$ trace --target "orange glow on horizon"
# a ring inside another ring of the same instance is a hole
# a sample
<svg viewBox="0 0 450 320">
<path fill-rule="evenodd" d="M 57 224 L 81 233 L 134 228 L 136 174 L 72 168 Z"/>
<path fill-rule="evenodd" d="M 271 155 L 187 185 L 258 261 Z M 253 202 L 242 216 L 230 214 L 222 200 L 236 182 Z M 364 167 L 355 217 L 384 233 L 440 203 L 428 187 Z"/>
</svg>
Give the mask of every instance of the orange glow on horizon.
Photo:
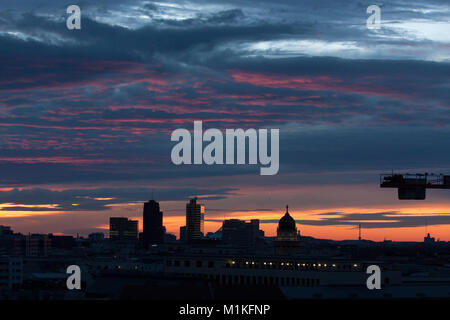
<svg viewBox="0 0 450 320">
<path fill-rule="evenodd" d="M 48 211 L 44 210 L 40 211 L 14 210 L 8 210 L 8 208 L 14 208 L 21 207 L 19 208 L 42 209 L 60 209 L 60 205 L 56 204 L 30 205 L 19 204 L 13 203 L 2 203 L 0 206 L 0 218 L 20 218 L 33 216 L 38 215 L 61 214 L 65 212 L 61 211 Z"/>
<path fill-rule="evenodd" d="M 333 207 L 317 209 L 307 209 L 301 210 L 289 209 L 290 214 L 297 222 L 297 227 L 300 231 L 302 236 L 310 236 L 316 238 L 336 240 L 358 239 L 358 224 L 362 223 L 362 237 L 367 240 L 380 241 L 386 239 L 396 241 L 422 241 L 426 234 L 425 226 L 407 227 L 396 226 L 391 228 L 388 223 L 394 223 L 403 217 L 418 217 L 435 216 L 441 214 L 449 215 L 450 207 L 443 203 L 433 205 L 417 203 L 402 203 L 402 206 L 356 207 Z M 35 205 L 24 205 L 12 203 L 6 203 L 0 204 L 0 218 L 12 219 L 55 215 L 62 216 L 73 214 L 78 224 L 70 227 L 78 228 L 96 228 L 103 231 L 109 230 L 109 217 L 118 216 L 127 216 L 131 219 L 139 221 L 139 231 L 142 231 L 142 202 L 131 202 L 120 204 L 107 204 L 108 210 L 104 211 L 50 211 L 44 209 L 57 209 L 61 207 L 57 204 Z M 257 219 L 261 220 L 260 227 L 267 236 L 275 236 L 278 220 L 284 215 L 285 209 L 269 211 L 258 211 L 238 210 L 225 213 L 206 210 L 204 233 L 215 232 L 222 226 L 222 221 L 228 219 L 237 219 L 246 220 Z M 179 237 L 179 228 L 187 223 L 183 209 L 178 210 L 182 201 L 167 201 L 162 203 L 162 209 L 166 208 L 164 216 L 164 225 L 168 233 L 173 233 Z M 450 241 L 449 225 L 430 224 L 427 229 L 431 236 L 444 241 Z M 330 224 L 314 225 L 321 221 L 330 218 L 344 218 L 342 224 L 338 221 L 330 221 Z M 30 231 L 28 227 L 36 228 L 35 221 L 21 225 L 22 230 Z M 366 215 L 383 213 L 386 218 L 381 217 L 377 220 L 372 220 Z M 371 228 L 370 223 L 385 223 L 386 227 Z M 44 232 L 60 232 L 65 229 L 50 228 Z M 354 214 L 351 220 L 345 220 L 345 214 Z M 89 222 L 91 217 L 99 215 L 96 222 Z M 24 209 L 15 211 L 9 208 L 20 207 Z M 14 228 L 14 223 L 2 222 L 1 224 L 12 225 Z M 36 211 L 26 210 L 28 208 L 40 209 Z M 364 214 L 359 220 L 357 213 Z M 178 212 L 179 214 L 171 215 Z"/>
<path fill-rule="evenodd" d="M 303 236 L 310 236 L 316 238 L 336 240 L 347 240 L 358 239 L 358 230 L 357 225 L 360 223 L 366 223 L 366 227 L 362 225 L 362 238 L 366 240 L 379 241 L 387 240 L 402 241 L 423 241 L 423 237 L 426 237 L 425 227 L 421 226 L 415 227 L 371 228 L 367 226 L 372 222 L 366 218 L 359 220 L 352 220 L 352 223 L 343 224 L 318 226 L 301 223 L 297 223 L 297 227 Z M 330 217 L 330 215 L 317 215 L 329 212 L 337 212 L 341 213 L 331 216 L 336 218 L 341 217 L 346 214 L 355 213 L 374 213 L 391 212 L 396 211 L 395 215 L 386 214 L 386 216 L 402 217 L 403 216 L 422 216 L 436 214 L 445 212 L 448 208 L 441 206 L 427 206 L 412 208 L 378 209 L 358 208 L 350 207 L 299 211 L 289 210 L 291 216 L 297 221 L 302 220 L 315 221 L 319 221 L 324 218 Z M 259 227 L 264 231 L 266 236 L 275 236 L 278 223 L 277 221 L 284 215 L 284 212 L 276 211 L 267 211 L 263 212 L 257 211 L 235 211 L 219 217 L 209 215 L 205 216 L 205 234 L 209 232 L 215 232 L 221 227 L 223 219 L 236 219 L 245 220 L 258 219 L 262 220 Z M 185 216 L 164 216 L 164 223 L 168 232 L 173 233 L 179 236 L 179 227 L 185 225 Z M 450 241 L 449 225 L 429 225 L 428 230 L 432 236 L 443 241 Z M 395 222 L 397 220 L 385 220 L 381 219 L 372 221 L 384 223 Z M 264 222 L 264 220 L 273 220 L 276 222 Z"/>
</svg>

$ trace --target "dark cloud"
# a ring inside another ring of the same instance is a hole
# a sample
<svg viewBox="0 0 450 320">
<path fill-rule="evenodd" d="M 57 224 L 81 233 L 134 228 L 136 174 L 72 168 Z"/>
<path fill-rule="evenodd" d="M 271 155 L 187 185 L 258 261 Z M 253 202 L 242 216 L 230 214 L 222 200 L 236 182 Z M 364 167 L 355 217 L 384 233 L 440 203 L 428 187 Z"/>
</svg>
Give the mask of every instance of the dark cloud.
<svg viewBox="0 0 450 320">
<path fill-rule="evenodd" d="M 321 217 L 319 220 L 297 219 L 296 222 L 301 229 L 301 225 L 314 226 L 351 226 L 356 227 L 360 224 L 366 229 L 391 228 L 398 228 L 419 227 L 437 225 L 445 225 L 450 224 L 450 213 L 438 213 L 431 215 L 415 215 L 411 213 L 401 213 L 394 211 L 389 211 L 385 212 L 361 213 L 324 212 L 315 215 L 320 216 L 332 216 L 325 218 Z M 276 219 L 261 219 L 260 223 L 274 224 L 280 221 Z M 221 222 L 224 220 L 216 219 L 209 219 L 206 221 L 215 222 Z"/>
<path fill-rule="evenodd" d="M 168 189 L 144 188 L 107 188 L 85 189 L 78 190 L 72 189 L 61 191 L 56 191 L 45 189 L 26 189 L 22 190 L 14 189 L 10 191 L 0 191 L 0 203 L 15 204 L 4 208 L 1 210 L 16 211 L 82 211 L 91 210 L 95 211 L 104 210 L 108 210 L 111 205 L 133 202 L 144 202 L 149 200 L 153 193 L 157 195 L 159 201 L 175 201 L 186 200 L 194 196 L 200 197 L 204 200 L 215 200 L 224 198 L 235 190 L 231 188 L 218 188 L 204 189 L 192 187 L 193 188 L 172 188 Z M 40 207 L 28 208 L 22 205 L 34 205 Z"/>
<path fill-rule="evenodd" d="M 377 228 L 396 228 L 419 227 L 429 225 L 443 225 L 450 224 L 450 213 L 438 213 L 431 215 L 415 215 L 411 213 L 401 213 L 393 211 L 395 212 L 354 213 L 349 214 L 343 213 L 338 217 L 322 218 L 319 220 L 298 220 L 297 222 L 300 224 L 316 226 L 327 226 L 340 225 L 355 226 L 359 224 L 368 229 Z"/>
</svg>

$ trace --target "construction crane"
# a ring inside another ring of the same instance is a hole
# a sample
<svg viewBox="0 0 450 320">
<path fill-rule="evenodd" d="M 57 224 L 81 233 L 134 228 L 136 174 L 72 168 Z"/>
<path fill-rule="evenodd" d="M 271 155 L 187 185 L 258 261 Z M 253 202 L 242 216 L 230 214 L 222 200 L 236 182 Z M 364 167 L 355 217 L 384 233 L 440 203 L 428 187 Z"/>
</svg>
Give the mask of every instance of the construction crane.
<svg viewBox="0 0 450 320">
<path fill-rule="evenodd" d="M 424 200 L 426 197 L 426 189 L 450 189 L 450 175 L 436 174 L 430 174 L 426 173 L 422 174 L 418 173 L 419 174 L 395 174 L 393 173 L 389 174 L 380 174 L 380 188 L 398 188 L 398 196 L 399 200 Z"/>
</svg>

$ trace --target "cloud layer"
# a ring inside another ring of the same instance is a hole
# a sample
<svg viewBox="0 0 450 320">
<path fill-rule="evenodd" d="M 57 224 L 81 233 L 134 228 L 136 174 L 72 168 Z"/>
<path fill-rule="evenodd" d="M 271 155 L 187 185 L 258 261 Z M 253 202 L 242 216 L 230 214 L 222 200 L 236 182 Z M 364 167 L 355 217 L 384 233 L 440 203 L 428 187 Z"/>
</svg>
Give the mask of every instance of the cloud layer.
<svg viewBox="0 0 450 320">
<path fill-rule="evenodd" d="M 253 1 L 101 1 L 82 3 L 82 30 L 68 31 L 65 25 L 65 6 L 53 0 L 26 1 L 6 2 L 0 16 L 0 188 L 0 202 L 12 204 L 7 211 L 62 211 L 105 210 L 110 205 L 146 200 L 150 189 L 164 189 L 160 193 L 162 201 L 180 201 L 194 195 L 229 199 L 231 208 L 242 206 L 235 197 L 235 190 L 259 187 L 259 179 L 248 178 L 258 173 L 258 168 L 250 166 L 176 167 L 170 163 L 170 131 L 181 127 L 191 129 L 194 120 L 202 120 L 207 128 L 280 128 L 280 176 L 266 182 L 276 188 L 310 185 L 378 184 L 377 173 L 388 170 L 448 172 L 450 117 L 450 40 L 448 36 L 450 11 L 445 1 L 392 1 L 382 6 L 382 29 L 373 31 L 366 28 L 368 2 L 330 1 L 263 1 L 256 9 Z M 312 175 L 306 181 L 294 178 L 303 173 Z M 196 178 L 207 179 L 211 185 L 198 185 Z M 396 226 L 410 226 L 409 220 L 401 219 Z M 22 205 L 58 205 L 31 209 Z M 337 220 L 322 220 L 332 226 Z M 374 228 L 378 216 L 373 214 Z"/>
</svg>

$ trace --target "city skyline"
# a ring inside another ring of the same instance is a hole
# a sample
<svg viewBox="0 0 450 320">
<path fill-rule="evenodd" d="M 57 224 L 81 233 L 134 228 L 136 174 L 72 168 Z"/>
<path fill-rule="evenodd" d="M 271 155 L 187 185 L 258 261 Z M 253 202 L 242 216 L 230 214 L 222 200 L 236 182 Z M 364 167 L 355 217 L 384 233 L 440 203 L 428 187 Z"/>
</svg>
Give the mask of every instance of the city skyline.
<svg viewBox="0 0 450 320">
<path fill-rule="evenodd" d="M 429 227 L 427 219 L 418 239 L 394 239 L 386 237 L 382 238 L 373 238 L 370 228 L 366 229 L 361 223 L 353 224 L 348 225 L 342 237 L 332 238 L 327 236 L 326 230 L 320 230 L 320 226 L 316 226 L 317 233 L 304 233 L 303 225 L 297 220 L 293 210 L 286 205 L 286 211 L 281 210 L 277 213 L 273 213 L 273 219 L 268 220 L 260 219 L 260 217 L 252 215 L 249 216 L 235 215 L 224 217 L 223 220 L 217 219 L 211 220 L 205 219 L 205 225 L 209 224 L 209 228 L 204 229 L 203 237 L 207 237 L 207 233 L 214 233 L 218 231 L 222 228 L 225 221 L 231 221 L 235 220 L 250 223 L 253 221 L 258 221 L 258 225 L 265 234 L 265 236 L 272 237 L 277 237 L 279 220 L 287 211 L 293 217 L 298 233 L 302 236 L 310 237 L 318 239 L 339 241 L 346 240 L 358 240 L 360 235 L 360 228 L 362 229 L 361 240 L 367 240 L 377 242 L 381 242 L 386 240 L 402 242 L 423 242 L 425 237 L 432 236 L 439 241 L 449 241 L 444 238 L 440 238 L 436 228 Z M 117 215 L 108 217 L 109 223 L 85 233 L 69 234 L 49 231 L 45 232 L 36 232 L 16 230 L 13 225 L 5 226 L 12 228 L 13 231 L 24 234 L 51 234 L 58 235 L 87 236 L 92 233 L 100 232 L 111 238 L 111 231 L 113 220 L 119 221 L 122 220 L 126 221 L 121 223 L 137 223 L 137 232 L 134 237 L 138 239 L 138 233 L 142 234 L 142 239 L 145 247 L 147 242 L 159 243 L 163 243 L 165 240 L 157 240 L 161 236 L 150 235 L 152 232 L 159 231 L 159 229 L 150 227 L 147 235 L 144 234 L 144 215 L 148 212 L 146 208 L 148 204 L 156 203 L 159 212 L 160 202 L 153 200 L 139 204 L 145 208 L 141 216 L 129 216 Z M 187 212 L 183 217 L 176 216 L 177 220 L 176 225 L 170 218 L 168 223 L 171 227 L 167 229 L 165 223 L 161 226 L 162 233 L 161 238 L 165 233 L 175 235 L 180 241 L 180 227 L 186 227 Z M 195 197 L 188 200 L 187 206 L 192 205 L 192 201 L 198 199 Z M 207 212 L 204 204 L 198 204 L 203 207 L 202 211 Z M 165 217 L 161 216 L 159 219 L 166 221 Z"/>
</svg>

